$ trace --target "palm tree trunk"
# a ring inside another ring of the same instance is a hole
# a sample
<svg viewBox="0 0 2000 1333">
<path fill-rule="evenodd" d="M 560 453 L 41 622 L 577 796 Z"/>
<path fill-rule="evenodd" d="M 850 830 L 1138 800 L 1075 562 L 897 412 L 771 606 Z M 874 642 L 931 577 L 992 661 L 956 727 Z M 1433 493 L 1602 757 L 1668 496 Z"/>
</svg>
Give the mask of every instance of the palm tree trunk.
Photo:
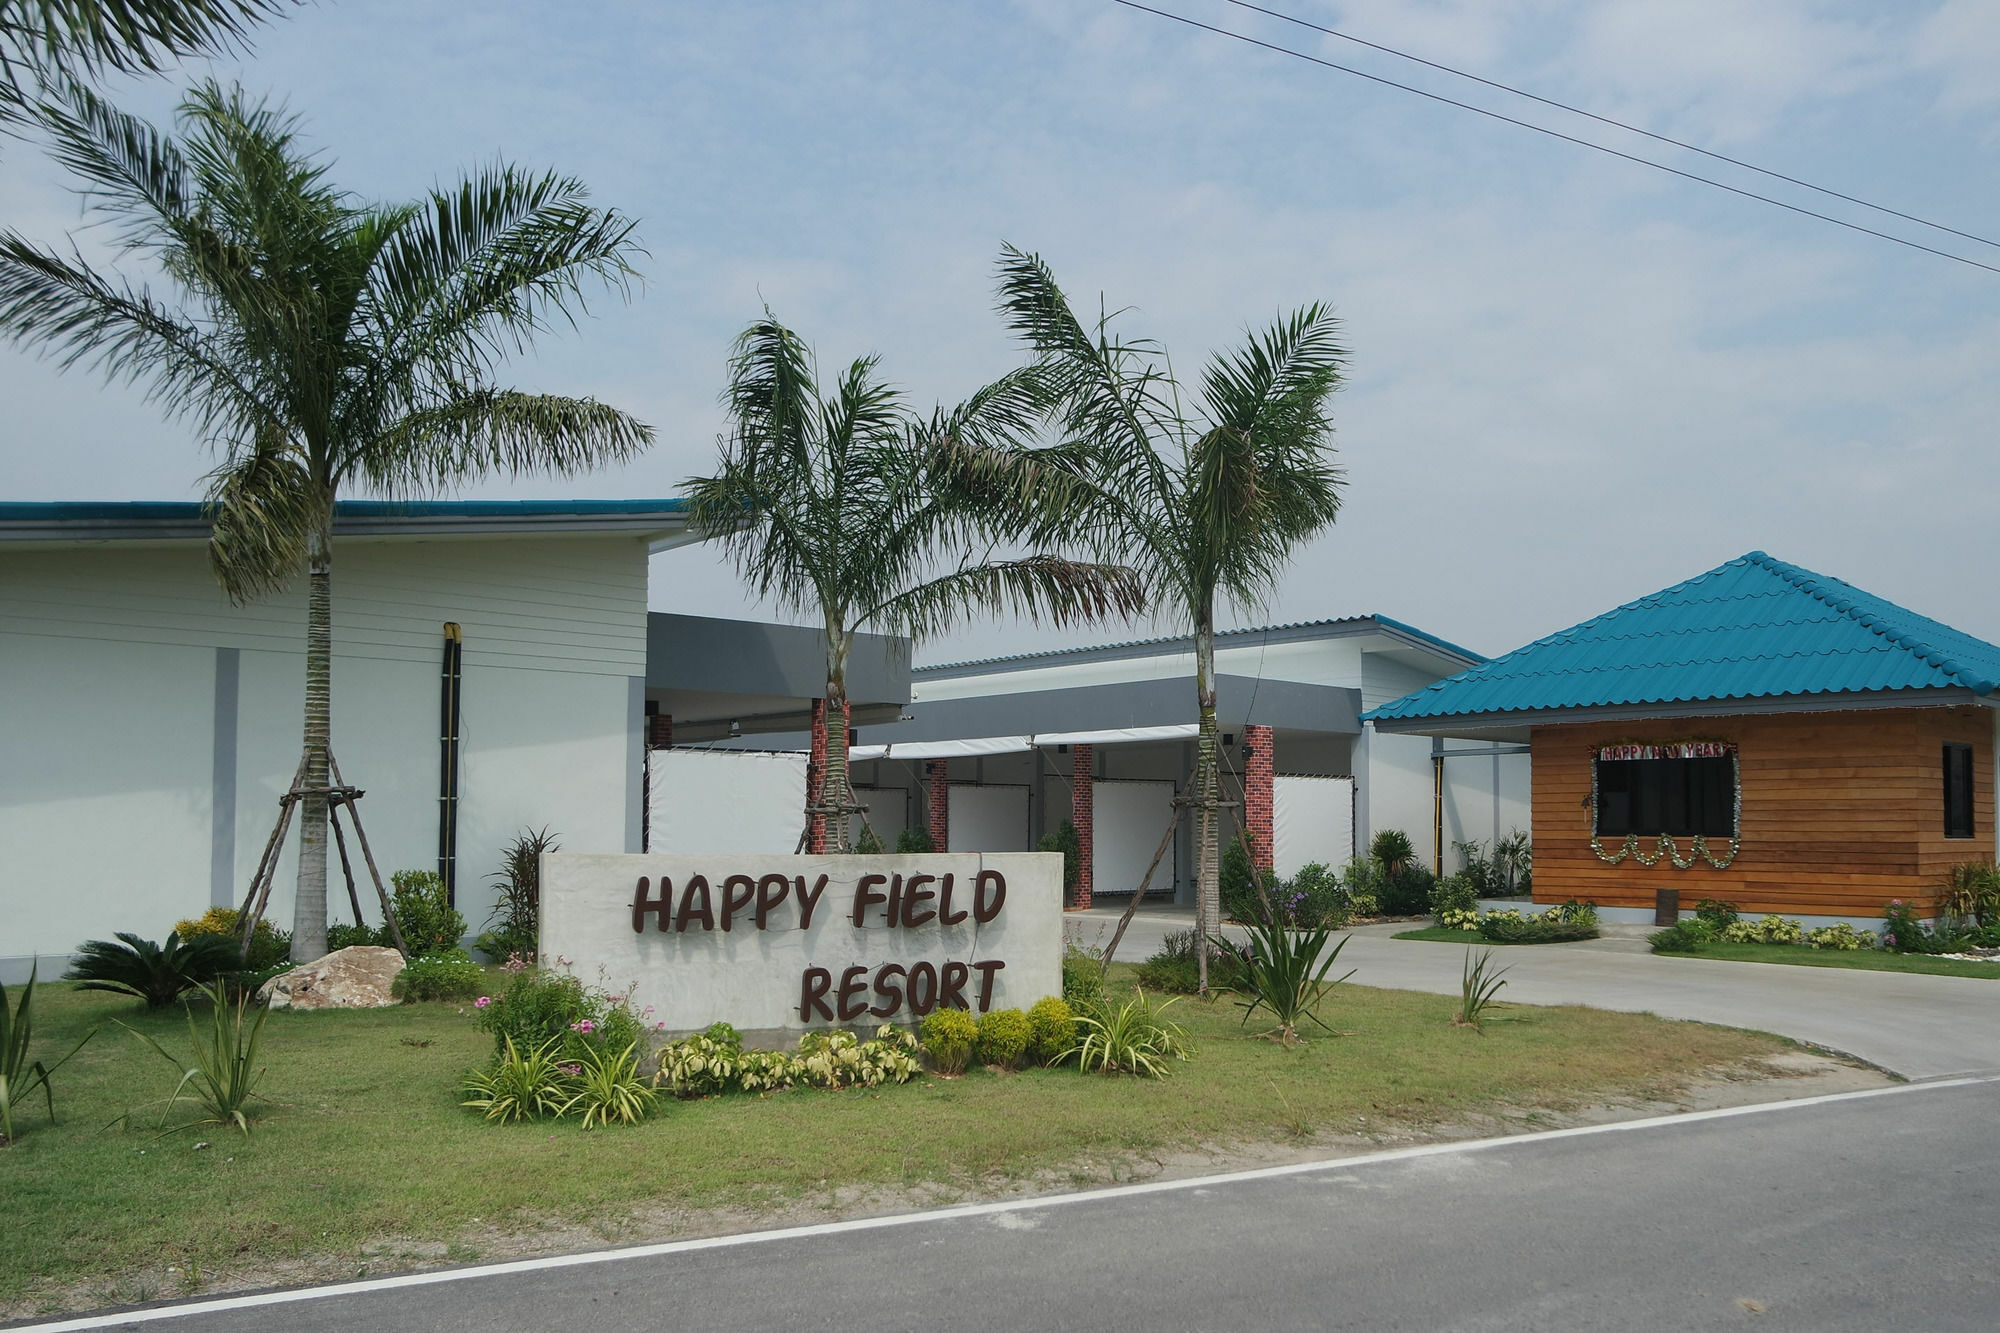
<svg viewBox="0 0 2000 1333">
<path fill-rule="evenodd" d="M 1208 992 L 1212 938 L 1220 930 L 1218 808 L 1219 793 L 1213 617 L 1212 602 L 1199 611 L 1194 628 L 1199 726 L 1195 787 L 1197 827 L 1197 918 L 1199 986 L 1203 994 Z"/>
<path fill-rule="evenodd" d="M 849 817 L 844 808 L 853 804 L 849 772 L 848 701 L 845 688 L 845 669 L 850 642 L 844 628 L 830 616 L 827 623 L 827 678 L 825 700 L 826 757 L 820 804 L 833 810 L 826 816 L 829 831 L 828 850 L 834 853 L 852 852 Z"/>
<path fill-rule="evenodd" d="M 298 962 L 309 962 L 325 955 L 327 939 L 327 847 L 328 803 L 325 792 L 329 779 L 331 617 L 331 504 L 320 526 L 308 539 L 308 614 L 306 656 L 306 698 L 304 720 L 305 783 L 308 793 L 302 801 L 300 850 L 296 882 L 292 958 Z"/>
</svg>

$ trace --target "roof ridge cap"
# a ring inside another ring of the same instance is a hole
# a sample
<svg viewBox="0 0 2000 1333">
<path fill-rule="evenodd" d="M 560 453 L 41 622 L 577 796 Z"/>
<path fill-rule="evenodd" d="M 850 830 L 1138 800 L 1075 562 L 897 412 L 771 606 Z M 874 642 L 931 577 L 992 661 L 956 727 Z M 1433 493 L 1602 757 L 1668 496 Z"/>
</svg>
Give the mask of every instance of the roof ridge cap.
<svg viewBox="0 0 2000 1333">
<path fill-rule="evenodd" d="M 1997 683 L 1969 675 L 1955 660 L 1923 640 L 1891 624 L 1882 617 L 1857 605 L 1853 599 L 1825 586 L 1826 577 L 1756 550 L 1743 557 L 1874 634 L 1951 677 L 1955 681 L 1982 695 L 1992 691 Z"/>
</svg>

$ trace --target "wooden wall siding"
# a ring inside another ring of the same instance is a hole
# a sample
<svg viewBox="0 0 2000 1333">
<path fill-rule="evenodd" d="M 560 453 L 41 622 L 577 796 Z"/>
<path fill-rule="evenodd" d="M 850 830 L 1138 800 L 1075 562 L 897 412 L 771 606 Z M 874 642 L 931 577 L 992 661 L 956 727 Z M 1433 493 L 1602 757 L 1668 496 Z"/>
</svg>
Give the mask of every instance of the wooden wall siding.
<svg viewBox="0 0 2000 1333">
<path fill-rule="evenodd" d="M 1685 719 L 1662 722 L 1564 725 L 1537 728 L 1531 733 L 1535 899 L 1547 903 L 1582 897 L 1606 906 L 1652 908 L 1656 889 L 1677 888 L 1684 909 L 1704 897 L 1727 898 L 1744 911 L 1875 917 L 1891 897 L 1930 899 L 1941 871 L 1959 860 L 1988 859 L 1994 846 L 1993 725 L 1988 709 L 1971 706 Z M 1742 790 L 1740 855 L 1725 871 L 1700 862 L 1683 871 L 1664 858 L 1649 868 L 1630 858 L 1616 866 L 1605 864 L 1590 848 L 1591 757 L 1598 746 L 1624 742 L 1652 743 L 1724 739 L 1738 744 Z M 1975 836 L 1970 840 L 1943 837 L 1942 746 L 1947 740 L 1972 744 L 1975 756 Z"/>
</svg>

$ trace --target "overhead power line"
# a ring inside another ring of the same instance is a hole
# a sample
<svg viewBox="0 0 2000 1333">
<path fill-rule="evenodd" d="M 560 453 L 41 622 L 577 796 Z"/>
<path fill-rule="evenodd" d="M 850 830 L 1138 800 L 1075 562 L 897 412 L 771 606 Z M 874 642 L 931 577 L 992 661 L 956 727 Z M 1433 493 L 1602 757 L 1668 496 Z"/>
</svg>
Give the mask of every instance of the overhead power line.
<svg viewBox="0 0 2000 1333">
<path fill-rule="evenodd" d="M 1115 4 L 1233 40 L 1402 91 L 1713 188 L 1990 273 L 2000 274 L 2000 266 L 1989 264 L 1656 161 L 1369 72 L 1133 0 L 1111 0 Z"/>
<path fill-rule="evenodd" d="M 1849 203 L 1998 249 L 1999 241 L 1863 199 L 1603 115 L 1384 45 L 1244 0 L 1224 0 L 1228 4 L 1370 49 L 1696 154 Z"/>
</svg>

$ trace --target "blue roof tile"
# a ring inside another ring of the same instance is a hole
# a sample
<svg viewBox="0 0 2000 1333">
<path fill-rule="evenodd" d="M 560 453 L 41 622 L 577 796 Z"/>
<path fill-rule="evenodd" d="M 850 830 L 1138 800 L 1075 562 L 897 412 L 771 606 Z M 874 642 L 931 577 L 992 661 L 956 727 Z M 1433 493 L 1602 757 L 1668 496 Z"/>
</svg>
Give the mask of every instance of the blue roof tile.
<svg viewBox="0 0 2000 1333">
<path fill-rule="evenodd" d="M 1958 687 L 1984 696 L 2000 685 L 2000 648 L 1834 579 L 1756 552 L 1454 675 L 1368 713 L 1367 720 L 1415 720 L 1617 706 Z"/>
</svg>

